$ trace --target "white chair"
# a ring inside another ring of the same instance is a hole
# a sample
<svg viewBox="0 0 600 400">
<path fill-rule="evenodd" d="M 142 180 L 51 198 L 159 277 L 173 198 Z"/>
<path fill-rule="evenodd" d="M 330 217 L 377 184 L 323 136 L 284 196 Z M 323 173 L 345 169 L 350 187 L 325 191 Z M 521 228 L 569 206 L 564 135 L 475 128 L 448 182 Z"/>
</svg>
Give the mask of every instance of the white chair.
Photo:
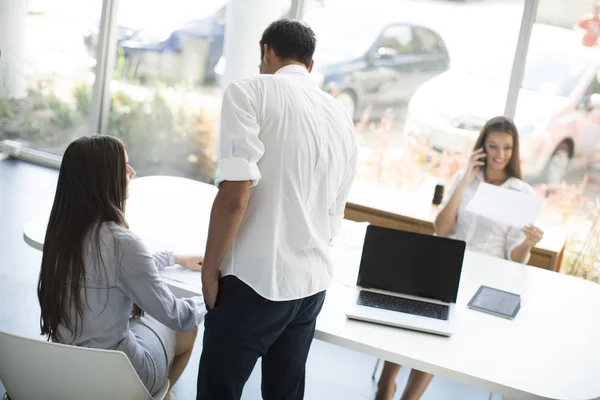
<svg viewBox="0 0 600 400">
<path fill-rule="evenodd" d="M 168 380 L 154 398 L 149 394 L 125 354 L 119 351 L 102 350 L 71 346 L 26 338 L 0 331 L 0 380 L 4 386 L 11 400 L 106 400 L 110 399 L 145 400 L 163 400 L 168 392 L 169 383 Z"/>
</svg>

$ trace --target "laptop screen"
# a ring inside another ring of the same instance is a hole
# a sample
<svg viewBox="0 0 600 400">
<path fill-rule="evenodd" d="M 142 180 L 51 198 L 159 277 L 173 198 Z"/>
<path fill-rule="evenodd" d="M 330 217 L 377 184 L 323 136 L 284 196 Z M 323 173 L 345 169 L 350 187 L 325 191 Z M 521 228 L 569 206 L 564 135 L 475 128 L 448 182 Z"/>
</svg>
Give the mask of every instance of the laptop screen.
<svg viewBox="0 0 600 400">
<path fill-rule="evenodd" d="M 465 249 L 465 242 L 451 239 L 386 228 L 370 225 L 367 229 L 362 255 L 357 285 L 362 287 L 433 299 L 449 303 L 456 302 Z"/>
</svg>

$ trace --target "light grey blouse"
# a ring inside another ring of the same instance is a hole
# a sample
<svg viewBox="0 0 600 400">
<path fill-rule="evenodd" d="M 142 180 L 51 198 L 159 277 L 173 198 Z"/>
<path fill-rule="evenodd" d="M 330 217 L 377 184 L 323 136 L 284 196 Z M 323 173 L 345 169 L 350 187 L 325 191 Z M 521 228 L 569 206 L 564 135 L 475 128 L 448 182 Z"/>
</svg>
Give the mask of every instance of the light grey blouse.
<svg viewBox="0 0 600 400">
<path fill-rule="evenodd" d="M 94 228 L 85 242 L 84 254 L 85 274 L 85 286 L 81 291 L 83 312 L 79 327 L 79 335 L 74 334 L 62 323 L 58 328 L 58 337 L 62 343 L 94 348 L 123 351 L 136 368 L 145 363 L 144 349 L 139 345 L 129 326 L 131 312 L 134 301 L 144 312 L 175 331 L 186 331 L 201 323 L 206 312 L 202 296 L 177 300 L 160 276 L 158 270 L 169 265 L 170 258 L 166 252 L 151 254 L 136 234 L 114 223 L 104 223 L 100 229 L 100 247 L 101 261 L 92 250 Z"/>
</svg>

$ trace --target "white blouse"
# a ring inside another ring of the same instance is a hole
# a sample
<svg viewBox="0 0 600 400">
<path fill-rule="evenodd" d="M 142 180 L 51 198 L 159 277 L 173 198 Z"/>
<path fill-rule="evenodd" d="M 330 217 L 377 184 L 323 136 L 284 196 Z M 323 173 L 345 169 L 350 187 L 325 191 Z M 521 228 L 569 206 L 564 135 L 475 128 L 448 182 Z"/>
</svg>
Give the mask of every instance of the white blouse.
<svg viewBox="0 0 600 400">
<path fill-rule="evenodd" d="M 458 210 L 456 222 L 448 237 L 465 241 L 467 245 L 467 250 L 483 253 L 512 261 L 511 254 L 513 250 L 525 240 L 525 236 L 520 229 L 494 221 L 465 210 L 467 206 L 474 196 L 479 184 L 485 180 L 482 170 L 465 190 Z M 528 184 L 517 178 L 511 177 L 500 187 L 519 191 L 525 193 L 534 194 L 533 188 Z M 454 175 L 441 206 L 445 207 L 457 186 L 465 174 L 465 170 L 461 170 Z M 529 253 L 523 263 L 527 263 L 530 257 Z"/>
</svg>

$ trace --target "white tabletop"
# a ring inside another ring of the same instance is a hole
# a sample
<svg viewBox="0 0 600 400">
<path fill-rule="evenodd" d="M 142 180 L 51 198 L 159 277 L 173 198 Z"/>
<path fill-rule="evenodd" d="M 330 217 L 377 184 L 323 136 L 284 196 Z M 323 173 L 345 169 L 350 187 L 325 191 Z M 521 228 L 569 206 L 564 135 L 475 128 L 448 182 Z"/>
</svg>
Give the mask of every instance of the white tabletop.
<svg viewBox="0 0 600 400">
<path fill-rule="evenodd" d="M 600 331 L 600 286 L 589 282 L 538 268 L 518 264 L 468 251 L 464 263 L 456 310 L 456 331 L 450 339 L 411 331 L 348 320 L 343 312 L 353 289 L 353 285 L 360 260 L 360 250 L 339 249 L 332 252 L 337 269 L 349 268 L 347 273 L 337 275 L 347 277 L 343 282 L 336 281 L 328 291 L 327 300 L 318 321 L 316 338 L 338 345 L 479 387 L 517 399 L 600 399 L 600 347 L 597 342 Z M 481 284 L 521 294 L 522 308 L 514 321 L 468 309 L 467 304 Z"/>
<path fill-rule="evenodd" d="M 331 255 L 336 265 L 334 281 L 328 292 L 324 307 L 317 324 L 315 338 L 502 394 L 513 399 L 558 399 L 581 400 L 600 399 L 600 346 L 596 343 L 600 329 L 600 286 L 579 279 L 470 252 L 466 254 L 457 305 L 455 334 L 449 338 L 350 320 L 345 317 L 344 310 L 356 280 L 365 225 L 344 220 L 343 234 L 332 243 Z M 152 250 L 168 247 L 185 252 L 200 252 L 204 250 L 210 207 L 217 190 L 212 186 L 179 178 L 149 177 L 135 179 L 132 183 L 126 212 L 131 228 L 143 237 Z M 522 309 L 513 321 L 467 309 L 466 304 L 481 284 L 518 293 L 522 296 Z M 200 281 L 196 272 L 171 270 L 166 272 L 165 279 L 173 291 L 180 295 L 201 294 Z M 23 231 L 28 243 L 43 243 L 43 223 L 29 223 Z"/>
<path fill-rule="evenodd" d="M 129 191 L 130 195 L 126 205 L 126 217 L 131 230 L 142 236 L 145 243 L 150 249 L 169 249 L 181 253 L 197 253 L 204 250 L 208 229 L 211 207 L 217 192 L 216 186 L 183 178 L 160 176 L 149 176 L 135 179 L 131 181 Z M 24 240 L 32 247 L 42 251 L 44 242 L 48 217 L 32 220 L 25 224 L 23 231 Z"/>
</svg>

